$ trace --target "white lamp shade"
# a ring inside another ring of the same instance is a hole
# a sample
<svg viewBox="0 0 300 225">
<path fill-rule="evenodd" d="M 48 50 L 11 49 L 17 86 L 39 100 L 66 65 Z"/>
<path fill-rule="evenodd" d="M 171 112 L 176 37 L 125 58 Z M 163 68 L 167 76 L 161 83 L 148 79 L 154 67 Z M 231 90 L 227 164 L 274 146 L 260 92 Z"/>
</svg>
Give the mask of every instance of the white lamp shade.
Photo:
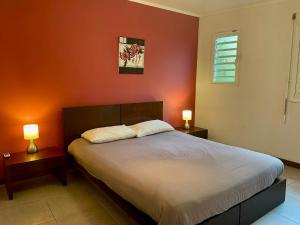
<svg viewBox="0 0 300 225">
<path fill-rule="evenodd" d="M 190 110 L 183 110 L 182 113 L 182 119 L 185 120 L 191 120 L 192 118 L 192 111 Z"/>
<path fill-rule="evenodd" d="M 29 125 L 24 125 L 23 127 L 24 139 L 27 140 L 33 140 L 39 138 L 39 132 L 38 125 L 36 124 L 27 124 Z"/>
</svg>

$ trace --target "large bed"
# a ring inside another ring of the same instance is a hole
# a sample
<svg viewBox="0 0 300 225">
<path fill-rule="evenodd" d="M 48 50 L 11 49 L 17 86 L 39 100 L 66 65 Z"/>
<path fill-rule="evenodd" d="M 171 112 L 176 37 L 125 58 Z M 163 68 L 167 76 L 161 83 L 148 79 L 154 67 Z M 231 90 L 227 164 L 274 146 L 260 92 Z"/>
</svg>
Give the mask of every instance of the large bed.
<svg viewBox="0 0 300 225">
<path fill-rule="evenodd" d="M 139 138 L 134 138 L 99 144 L 92 144 L 84 139 L 80 138 L 80 134 L 87 129 L 122 124 L 130 125 L 135 123 L 153 119 L 162 119 L 162 102 L 127 104 L 103 106 L 68 108 L 64 109 L 65 145 L 79 171 L 83 172 L 89 179 L 113 193 L 114 198 L 121 198 L 123 203 L 130 205 L 130 214 L 139 214 L 138 219 L 140 224 L 179 225 L 193 225 L 197 224 L 210 225 L 214 224 L 225 225 L 250 224 L 264 214 L 284 201 L 285 197 L 285 180 L 280 177 L 283 170 L 283 163 L 274 157 L 240 148 L 230 146 L 199 138 L 176 131 L 171 131 Z"/>
</svg>

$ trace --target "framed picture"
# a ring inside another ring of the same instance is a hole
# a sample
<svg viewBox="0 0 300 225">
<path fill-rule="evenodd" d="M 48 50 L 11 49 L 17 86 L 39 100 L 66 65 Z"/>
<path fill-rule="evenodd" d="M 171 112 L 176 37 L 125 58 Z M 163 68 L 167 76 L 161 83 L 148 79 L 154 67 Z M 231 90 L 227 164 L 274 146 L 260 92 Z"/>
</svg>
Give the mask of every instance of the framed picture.
<svg viewBox="0 0 300 225">
<path fill-rule="evenodd" d="M 144 63 L 145 45 L 145 41 L 140 39 L 125 37 L 119 37 L 119 73 L 122 74 L 143 74 L 144 72 Z"/>
</svg>

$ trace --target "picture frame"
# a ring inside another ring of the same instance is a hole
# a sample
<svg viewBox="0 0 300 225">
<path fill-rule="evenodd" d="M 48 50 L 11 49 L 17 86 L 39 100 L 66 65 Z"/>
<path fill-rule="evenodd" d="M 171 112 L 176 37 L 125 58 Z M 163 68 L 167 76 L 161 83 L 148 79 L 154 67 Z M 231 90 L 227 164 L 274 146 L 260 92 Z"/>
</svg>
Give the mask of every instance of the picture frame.
<svg viewBox="0 0 300 225">
<path fill-rule="evenodd" d="M 119 37 L 119 73 L 122 74 L 144 74 L 144 63 L 145 45 L 145 41 L 141 39 L 126 37 Z"/>
</svg>

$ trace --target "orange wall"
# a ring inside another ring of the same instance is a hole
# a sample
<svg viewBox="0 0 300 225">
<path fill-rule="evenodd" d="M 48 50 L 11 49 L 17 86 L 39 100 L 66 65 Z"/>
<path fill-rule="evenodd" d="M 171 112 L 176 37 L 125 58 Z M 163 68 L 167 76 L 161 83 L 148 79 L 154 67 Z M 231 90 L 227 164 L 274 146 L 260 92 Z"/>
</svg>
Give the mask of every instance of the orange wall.
<svg viewBox="0 0 300 225">
<path fill-rule="evenodd" d="M 0 152 L 8 151 L 12 152 L 25 150 L 27 142 L 23 140 L 22 125 L 28 123 L 39 123 L 40 137 L 37 141 L 39 147 L 55 145 L 62 145 L 62 107 L 86 105 L 137 102 L 152 100 L 163 100 L 165 105 L 165 119 L 176 126 L 181 125 L 181 110 L 185 108 L 194 109 L 196 64 L 197 58 L 198 18 L 183 15 L 122 0 L 1 0 L 0 5 L 0 88 Z M 145 75 L 118 75 L 118 36 L 126 36 L 140 38 L 146 40 L 145 55 Z M 3 170 L 0 169 L 0 178 Z"/>
</svg>

